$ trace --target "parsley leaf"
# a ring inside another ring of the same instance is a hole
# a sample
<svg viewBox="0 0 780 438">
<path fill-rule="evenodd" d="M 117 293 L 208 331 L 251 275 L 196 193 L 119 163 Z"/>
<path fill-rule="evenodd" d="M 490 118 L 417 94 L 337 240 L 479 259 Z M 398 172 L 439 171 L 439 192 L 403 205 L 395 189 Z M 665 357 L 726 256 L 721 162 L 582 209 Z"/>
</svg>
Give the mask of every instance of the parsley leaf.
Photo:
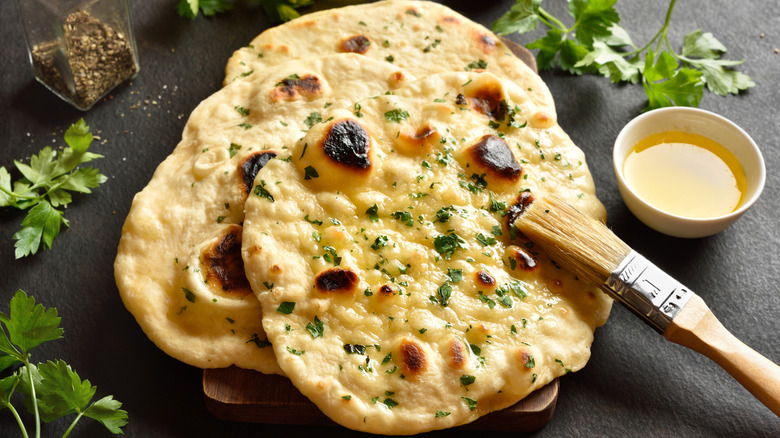
<svg viewBox="0 0 780 438">
<path fill-rule="evenodd" d="M 702 97 L 704 83 L 700 80 L 702 73 L 697 70 L 686 68 L 678 68 L 678 63 L 672 55 L 663 51 L 654 62 L 652 49 L 648 54 L 643 71 L 643 85 L 648 98 L 647 110 L 651 109 L 677 105 L 697 107 Z"/>
<path fill-rule="evenodd" d="M 674 105 L 697 107 L 700 103 L 705 84 L 708 90 L 719 95 L 737 94 L 756 85 L 749 76 L 732 68 L 744 62 L 720 58 L 727 48 L 710 33 L 697 30 L 685 35 L 681 51 L 677 52 L 669 42 L 668 31 L 676 0 L 670 0 L 664 23 L 652 39 L 640 48 L 636 46 L 625 29 L 619 25 L 620 18 L 614 7 L 616 0 L 569 0 L 569 14 L 575 22 L 569 27 L 560 19 L 552 15 L 541 7 L 542 0 L 517 0 L 515 5 L 492 25 L 494 32 L 504 35 L 516 32 L 523 33 L 536 29 L 540 21 L 549 28 L 545 36 L 530 43 L 526 47 L 538 50 L 537 61 L 540 69 L 549 69 L 558 66 L 572 74 L 598 73 L 608 78 L 614 83 L 626 82 L 636 84 L 641 82 L 648 98 L 647 110 Z"/>
<path fill-rule="evenodd" d="M 717 59 L 728 49 L 710 33 L 703 33 L 700 29 L 685 35 L 682 51 L 680 58 L 686 64 L 702 71 L 704 81 L 710 91 L 722 96 L 729 94 L 738 94 L 739 92 L 755 85 L 751 78 L 743 73 L 728 68 L 744 63 L 742 61 Z"/>
<path fill-rule="evenodd" d="M 92 418 L 103 424 L 111 433 L 122 434 L 121 428 L 127 424 L 128 420 L 127 412 L 120 409 L 121 403 L 109 395 L 95 402 L 90 403 L 97 390 L 88 380 L 82 381 L 76 372 L 63 360 L 50 361 L 36 365 L 30 363 L 30 350 L 44 342 L 62 338 L 63 330 L 59 327 L 60 319 L 55 308 L 48 309 L 36 303 L 34 298 L 19 290 L 10 301 L 10 311 L 8 315 L 0 313 L 0 322 L 4 326 L 0 333 L 0 351 L 6 354 L 0 356 L 0 369 L 5 369 L 17 363 L 23 364 L 14 373 L 0 380 L 0 408 L 6 407 L 18 418 L 17 411 L 11 403 L 12 394 L 16 391 L 25 399 L 24 405 L 31 414 L 35 414 L 35 436 L 40 436 L 40 419 L 47 423 L 68 415 L 77 414 L 66 435 L 83 416 Z M 24 436 L 28 436 L 23 424 L 18 422 Z"/>
<path fill-rule="evenodd" d="M 36 155 L 32 155 L 28 165 L 14 160 L 15 166 L 23 177 L 12 183 L 11 174 L 5 167 L 0 166 L 0 207 L 14 207 L 22 210 L 31 209 L 21 223 L 21 229 L 12 236 L 15 241 L 15 255 L 17 259 L 37 252 L 43 243 L 44 249 L 50 249 L 54 240 L 60 233 L 61 225 L 70 226 L 62 211 L 55 208 L 66 206 L 72 202 L 71 192 L 90 194 L 91 190 L 106 181 L 107 177 L 94 168 L 77 166 L 103 156 L 87 151 L 93 138 L 85 121 L 81 119 L 68 128 L 64 136 L 65 141 L 68 146 L 59 153 L 47 146 Z"/>
</svg>

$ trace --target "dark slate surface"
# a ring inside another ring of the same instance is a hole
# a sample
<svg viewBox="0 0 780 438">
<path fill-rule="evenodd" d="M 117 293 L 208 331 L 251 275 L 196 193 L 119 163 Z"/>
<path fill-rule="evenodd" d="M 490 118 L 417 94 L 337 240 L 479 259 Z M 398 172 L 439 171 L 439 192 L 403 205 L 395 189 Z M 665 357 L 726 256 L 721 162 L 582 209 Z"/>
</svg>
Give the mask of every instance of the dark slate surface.
<svg viewBox="0 0 780 438">
<path fill-rule="evenodd" d="M 173 1 L 132 1 L 141 65 L 141 75 L 85 114 L 70 108 L 33 80 L 26 55 L 23 33 L 15 2 L 4 0 L 0 4 L 0 165 L 11 166 L 13 159 L 26 159 L 45 145 L 61 146 L 63 130 L 82 115 L 101 138 L 92 148 L 107 157 L 94 163 L 111 179 L 89 196 L 79 196 L 65 214 L 72 224 L 56 241 L 53 249 L 22 260 L 14 260 L 12 236 L 24 216 L 20 212 L 0 210 L 0 309 L 6 313 L 8 300 L 19 287 L 60 312 L 67 337 L 39 348 L 35 360 L 62 358 L 98 387 L 98 396 L 113 394 L 131 414 L 126 437 L 262 436 L 268 434 L 354 433 L 337 429 L 326 430 L 230 423 L 213 419 L 204 406 L 200 389 L 201 371 L 169 358 L 150 343 L 121 304 L 113 278 L 112 264 L 122 225 L 134 194 L 145 186 L 157 165 L 174 149 L 190 111 L 202 100 L 220 88 L 224 65 L 231 53 L 269 26 L 260 8 L 241 1 L 239 9 L 219 17 L 189 21 L 176 16 Z M 709 238 L 685 240 L 663 236 L 642 225 L 624 206 L 618 194 L 611 162 L 611 146 L 618 132 L 646 103 L 640 86 L 616 86 L 597 76 L 574 77 L 556 70 L 541 73 L 556 99 L 561 125 L 585 151 L 601 198 L 608 210 L 610 227 L 631 245 L 702 296 L 722 323 L 743 341 L 775 362 L 780 362 L 780 236 L 776 214 L 780 211 L 779 88 L 780 72 L 780 6 L 773 0 L 744 2 L 695 0 L 677 3 L 669 39 L 679 47 L 684 34 L 699 28 L 712 32 L 730 49 L 728 57 L 747 61 L 739 68 L 751 76 L 758 86 L 739 96 L 725 98 L 706 93 L 700 106 L 731 119 L 753 136 L 767 160 L 768 177 L 764 194 L 755 207 L 727 231 Z M 608 323 L 597 331 L 591 360 L 584 370 L 562 378 L 560 398 L 553 420 L 534 436 L 765 436 L 780 436 L 780 420 L 709 359 L 666 341 L 617 304 Z M 666 8 L 653 2 L 623 0 L 616 6 L 636 42 L 645 42 L 660 28 Z M 447 4 L 487 26 L 511 6 L 511 1 L 478 2 L 454 1 Z M 102 426 L 84 419 L 71 436 L 105 436 Z M 8 410 L 0 411 L 0 436 L 17 436 L 16 426 Z M 61 421 L 48 426 L 44 436 L 59 436 L 68 425 Z M 565 3 L 548 1 L 543 6 L 559 16 L 565 15 Z M 512 39 L 525 44 L 542 34 L 512 35 Z M 460 433 L 440 432 L 431 435 L 450 436 Z"/>
</svg>

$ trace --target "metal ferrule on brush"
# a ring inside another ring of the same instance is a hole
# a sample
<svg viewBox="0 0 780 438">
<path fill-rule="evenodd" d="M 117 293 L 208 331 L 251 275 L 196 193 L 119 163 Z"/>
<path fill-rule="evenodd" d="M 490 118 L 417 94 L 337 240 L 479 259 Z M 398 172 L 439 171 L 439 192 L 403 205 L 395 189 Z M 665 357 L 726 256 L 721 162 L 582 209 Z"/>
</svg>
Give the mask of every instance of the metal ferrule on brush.
<svg viewBox="0 0 780 438">
<path fill-rule="evenodd" d="M 694 294 L 682 284 L 664 272 L 635 251 L 631 251 L 607 279 L 604 285 L 610 295 L 632 310 L 659 333 L 663 333 L 680 310 Z"/>
</svg>

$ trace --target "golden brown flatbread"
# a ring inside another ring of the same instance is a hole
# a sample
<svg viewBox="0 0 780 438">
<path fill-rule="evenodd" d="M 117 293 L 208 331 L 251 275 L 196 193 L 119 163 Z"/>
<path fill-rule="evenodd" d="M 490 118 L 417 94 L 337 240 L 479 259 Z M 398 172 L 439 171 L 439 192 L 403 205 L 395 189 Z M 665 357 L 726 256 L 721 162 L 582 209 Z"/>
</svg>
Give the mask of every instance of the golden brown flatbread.
<svg viewBox="0 0 780 438">
<path fill-rule="evenodd" d="M 359 101 L 347 109 L 332 109 L 289 150 L 270 161 L 261 171 L 245 204 L 243 255 L 247 277 L 263 308 L 263 326 L 281 367 L 297 388 L 333 420 L 352 429 L 381 434 L 410 434 L 459 425 L 511 405 L 554 378 L 583 367 L 588 360 L 595 327 L 605 323 L 612 303 L 602 292 L 560 268 L 512 228 L 513 218 L 533 193 L 554 193 L 596 218 L 603 216 L 583 154 L 522 88 L 493 74 L 460 72 L 430 76 L 381 95 Z"/>
</svg>

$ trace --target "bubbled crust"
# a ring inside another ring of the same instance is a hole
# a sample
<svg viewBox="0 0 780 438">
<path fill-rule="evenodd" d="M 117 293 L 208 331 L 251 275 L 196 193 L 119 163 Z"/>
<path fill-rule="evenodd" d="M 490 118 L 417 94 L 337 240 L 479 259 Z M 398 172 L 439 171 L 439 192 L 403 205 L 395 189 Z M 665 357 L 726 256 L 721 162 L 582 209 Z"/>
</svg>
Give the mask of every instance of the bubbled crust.
<svg viewBox="0 0 780 438">
<path fill-rule="evenodd" d="M 611 303 L 603 293 L 556 266 L 513 230 L 510 214 L 518 213 L 532 193 L 557 193 L 595 216 L 601 212 L 582 154 L 557 126 L 541 129 L 528 122 L 538 108 L 520 88 L 489 73 L 463 72 L 428 77 L 354 104 L 321 112 L 323 121 L 309 129 L 284 156 L 272 161 L 262 170 L 269 196 L 250 196 L 246 204 L 244 256 L 248 277 L 264 309 L 276 309 L 284 302 L 296 302 L 292 313 L 264 312 L 264 325 L 281 366 L 299 390 L 331 418 L 347 427 L 373 433 L 408 434 L 458 425 L 513 403 L 567 370 L 579 370 L 587 361 L 593 329 L 604 322 Z M 337 163 L 325 152 L 324 139 L 342 122 L 360 127 L 370 140 L 370 163 L 367 172 Z M 324 293 L 316 285 L 321 275 L 335 270 L 355 273 L 357 285 L 348 293 Z M 497 110 L 481 111 L 459 103 L 457 95 L 476 97 L 484 86 L 490 96 L 501 96 Z M 420 141 L 422 149 L 398 147 L 402 132 L 421 139 L 439 136 L 437 141 Z M 521 348 L 537 367 L 520 369 Z M 502 188 L 501 180 L 509 178 L 511 189 Z M 463 397 L 478 403 L 473 411 Z M 450 412 L 447 417 L 436 416 L 436 411 Z"/>
</svg>

